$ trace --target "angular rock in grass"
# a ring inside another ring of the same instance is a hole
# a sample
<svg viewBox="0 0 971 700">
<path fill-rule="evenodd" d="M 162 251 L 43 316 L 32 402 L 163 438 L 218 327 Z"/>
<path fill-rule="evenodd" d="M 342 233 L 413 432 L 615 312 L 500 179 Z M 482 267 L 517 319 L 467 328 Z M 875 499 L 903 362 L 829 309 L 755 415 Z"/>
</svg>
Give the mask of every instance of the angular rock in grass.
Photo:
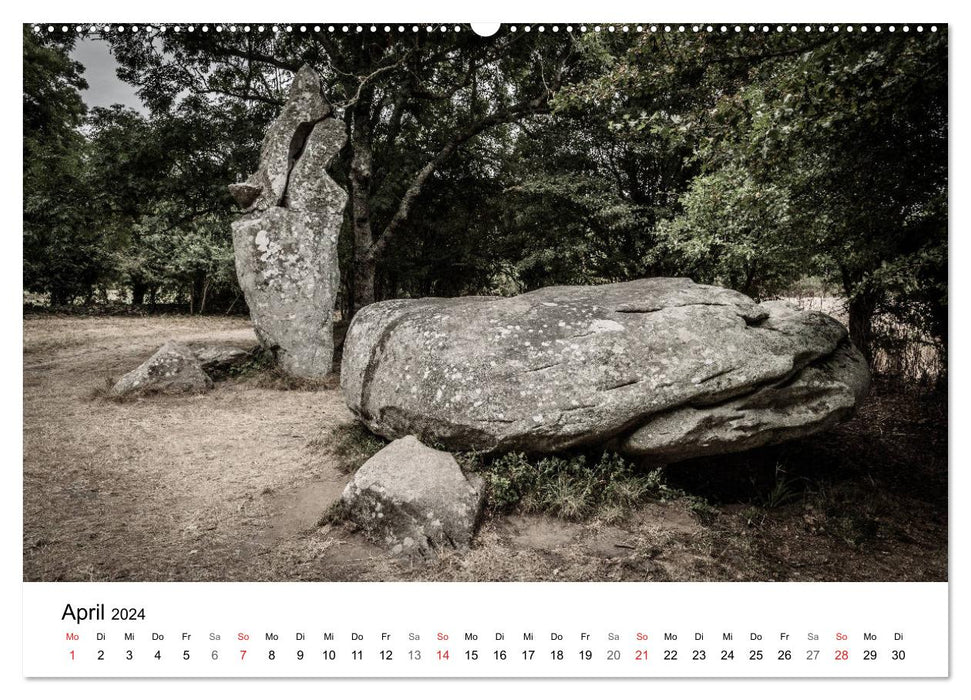
<svg viewBox="0 0 971 700">
<path fill-rule="evenodd" d="M 551 452 L 582 445 L 614 445 L 627 452 L 677 461 L 701 454 L 737 451 L 823 430 L 851 414 L 867 392 L 869 371 L 839 322 L 823 313 L 799 311 L 779 302 L 758 303 L 738 292 L 677 278 L 655 278 L 598 286 L 552 287 L 510 298 L 481 297 L 381 301 L 360 310 L 349 327 L 344 345 L 341 385 L 348 407 L 374 432 L 391 439 L 410 434 L 455 450 Z"/>
<path fill-rule="evenodd" d="M 122 397 L 152 394 L 202 393 L 212 388 L 213 382 L 203 369 L 199 359 L 191 349 L 171 339 L 158 349 L 152 356 L 136 369 L 123 376 L 111 389 L 110 394 L 115 397 Z"/>
<path fill-rule="evenodd" d="M 247 302 L 254 327 L 261 344 L 274 354 L 283 369 L 295 377 L 319 379 L 332 372 L 333 352 L 333 313 L 339 282 L 337 240 L 348 195 L 325 172 L 346 141 L 345 122 L 335 119 L 321 91 L 319 76 L 306 65 L 294 77 L 288 101 L 264 137 L 259 168 L 245 183 L 229 186 L 232 194 L 247 213 L 232 225 L 237 275 Z"/>
<path fill-rule="evenodd" d="M 484 484 L 481 477 L 464 474 L 452 455 L 425 446 L 412 435 L 391 442 L 361 466 L 343 492 L 342 503 L 347 516 L 359 525 L 371 540 L 385 547 L 394 555 L 416 555 L 430 557 L 443 548 L 466 549 L 470 545 L 484 501 Z"/>
</svg>

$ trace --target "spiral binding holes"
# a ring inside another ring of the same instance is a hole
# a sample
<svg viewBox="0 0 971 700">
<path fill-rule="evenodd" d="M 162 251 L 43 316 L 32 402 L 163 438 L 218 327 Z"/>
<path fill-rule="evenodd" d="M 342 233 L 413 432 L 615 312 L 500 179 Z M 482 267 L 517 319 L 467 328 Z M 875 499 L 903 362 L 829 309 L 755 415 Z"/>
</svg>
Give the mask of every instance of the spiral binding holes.
<svg viewBox="0 0 971 700">
<path fill-rule="evenodd" d="M 36 24 L 32 26 L 34 33 L 46 33 L 50 35 L 73 33 L 80 35 L 99 33 L 163 34 L 168 33 L 234 33 L 313 34 L 320 33 L 371 34 L 413 34 L 424 30 L 426 34 L 476 32 L 467 26 L 448 24 L 389 24 L 301 25 L 285 24 L 276 25 L 222 24 L 212 26 L 205 24 L 138 25 L 112 24 L 69 25 Z M 797 25 L 765 24 L 761 25 L 661 24 L 603 24 L 599 25 L 545 24 L 511 24 L 502 26 L 510 33 L 524 33 L 613 34 L 675 33 L 679 34 L 778 33 L 840 33 L 911 33 L 938 32 L 938 25 L 855 25 L 849 24 Z"/>
</svg>

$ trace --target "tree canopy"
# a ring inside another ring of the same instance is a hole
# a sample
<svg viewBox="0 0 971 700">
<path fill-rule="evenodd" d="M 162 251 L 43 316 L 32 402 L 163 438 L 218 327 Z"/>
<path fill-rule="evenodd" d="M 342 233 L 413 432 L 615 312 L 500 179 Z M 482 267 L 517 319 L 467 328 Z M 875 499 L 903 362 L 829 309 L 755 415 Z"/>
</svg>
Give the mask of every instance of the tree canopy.
<svg viewBox="0 0 971 700">
<path fill-rule="evenodd" d="M 74 38 L 38 36 L 24 27 L 25 290 L 46 293 L 54 305 L 92 298 L 98 290 L 123 290 L 134 305 L 174 298 L 196 312 L 238 304 L 229 223 L 237 214 L 225 187 L 255 169 L 262 135 L 282 104 L 291 76 L 305 62 L 315 68 L 350 137 L 332 173 L 350 194 L 341 240 L 343 311 L 347 314 L 374 300 L 404 296 L 515 293 L 552 284 L 599 283 L 653 275 L 683 275 L 768 299 L 811 277 L 847 301 L 851 336 L 869 357 L 888 329 L 905 327 L 943 351 L 947 338 L 947 27 L 921 33 L 777 32 L 501 32 L 487 39 L 468 31 L 347 32 L 225 31 L 113 32 L 81 39 L 106 41 L 119 65 L 118 76 L 136 87 L 147 114 L 117 107 L 86 110 L 80 96 L 83 68 L 68 57 Z"/>
</svg>

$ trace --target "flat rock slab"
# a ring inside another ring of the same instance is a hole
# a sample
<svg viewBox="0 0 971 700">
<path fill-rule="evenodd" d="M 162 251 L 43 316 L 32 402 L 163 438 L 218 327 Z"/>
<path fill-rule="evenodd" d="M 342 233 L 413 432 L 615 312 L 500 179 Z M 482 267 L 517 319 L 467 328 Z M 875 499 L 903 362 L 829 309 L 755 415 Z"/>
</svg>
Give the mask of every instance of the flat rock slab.
<svg viewBox="0 0 971 700">
<path fill-rule="evenodd" d="M 463 550 L 469 547 L 484 501 L 484 483 L 480 477 L 465 475 L 451 454 L 426 447 L 412 435 L 394 441 L 377 453 L 361 466 L 343 492 L 342 501 L 349 518 L 361 526 L 368 538 L 385 547 L 394 555 L 434 557 L 437 551 L 446 548 Z"/>
<path fill-rule="evenodd" d="M 137 368 L 123 376 L 113 387 L 110 392 L 112 396 L 119 397 L 156 394 L 202 393 L 212 388 L 213 382 L 203 369 L 197 355 L 186 345 L 170 340 L 162 346 L 147 360 Z"/>
<path fill-rule="evenodd" d="M 552 452 L 582 445 L 612 445 L 628 453 L 657 456 L 660 461 L 675 461 L 698 455 L 741 450 L 823 430 L 851 414 L 868 390 L 869 371 L 839 322 L 823 313 L 798 311 L 780 302 L 757 303 L 741 293 L 677 278 L 653 278 L 599 286 L 551 287 L 514 297 L 433 298 L 379 302 L 361 309 L 350 324 L 344 345 L 341 385 L 348 406 L 372 431 L 391 439 L 411 434 L 454 450 Z"/>
</svg>

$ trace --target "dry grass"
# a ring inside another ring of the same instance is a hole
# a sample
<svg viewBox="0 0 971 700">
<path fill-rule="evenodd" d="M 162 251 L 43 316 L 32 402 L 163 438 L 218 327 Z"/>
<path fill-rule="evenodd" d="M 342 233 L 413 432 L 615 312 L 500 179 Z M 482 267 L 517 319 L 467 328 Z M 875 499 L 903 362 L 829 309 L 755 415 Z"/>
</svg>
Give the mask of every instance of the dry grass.
<svg viewBox="0 0 971 700">
<path fill-rule="evenodd" d="M 873 369 L 875 373 L 895 378 L 915 387 L 934 387 L 940 378 L 946 376 L 946 360 L 938 344 L 915 328 L 899 322 L 888 316 L 877 316 L 873 323 L 874 341 Z M 807 291 L 797 296 L 789 296 L 784 299 L 802 309 L 820 311 L 829 314 L 846 325 L 848 318 L 845 299 L 841 297 Z"/>
<path fill-rule="evenodd" d="M 191 397 L 150 397 L 122 403 L 103 400 L 100 388 L 144 360 L 165 340 L 252 343 L 254 334 L 245 319 L 170 317 L 29 317 L 24 320 L 24 568 L 26 580 L 937 580 L 946 579 L 947 483 L 946 407 L 878 390 L 859 417 L 831 434 L 776 450 L 742 457 L 733 478 L 731 460 L 667 470 L 692 497 L 643 502 L 637 492 L 625 494 L 636 506 L 621 514 L 606 509 L 578 523 L 539 514 L 494 515 L 486 520 L 471 552 L 446 555 L 432 565 L 393 560 L 344 525 L 323 519 L 348 480 L 348 473 L 373 446 L 361 440 L 337 389 L 330 386 L 290 389 L 256 373 L 219 382 L 210 393 Z M 799 495 L 773 508 L 765 505 L 781 462 Z M 717 505 L 713 513 L 698 512 L 699 494 Z"/>
</svg>

